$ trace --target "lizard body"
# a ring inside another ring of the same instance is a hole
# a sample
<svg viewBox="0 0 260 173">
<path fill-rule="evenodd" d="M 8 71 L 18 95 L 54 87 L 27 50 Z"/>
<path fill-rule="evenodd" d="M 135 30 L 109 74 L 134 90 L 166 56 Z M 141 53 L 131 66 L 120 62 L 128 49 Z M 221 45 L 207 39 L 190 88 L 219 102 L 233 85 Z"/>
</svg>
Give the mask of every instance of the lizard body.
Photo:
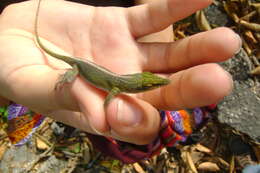
<svg viewBox="0 0 260 173">
<path fill-rule="evenodd" d="M 63 84 L 67 82 L 72 82 L 77 75 L 81 76 L 83 79 L 96 87 L 109 92 L 105 100 L 104 105 L 105 107 L 113 97 L 120 93 L 135 93 L 142 92 L 160 87 L 161 86 L 166 85 L 170 83 L 170 79 L 163 78 L 154 74 L 149 72 L 145 72 L 125 75 L 119 75 L 110 71 L 109 70 L 98 65 L 90 61 L 83 59 L 58 54 L 45 47 L 41 41 L 39 37 L 38 30 L 38 22 L 40 7 L 41 0 L 39 0 L 37 9 L 36 13 L 35 24 L 35 35 L 37 43 L 42 50 L 51 56 L 67 63 L 73 67 L 73 68 L 65 73 L 61 81 L 56 84 Z"/>
</svg>

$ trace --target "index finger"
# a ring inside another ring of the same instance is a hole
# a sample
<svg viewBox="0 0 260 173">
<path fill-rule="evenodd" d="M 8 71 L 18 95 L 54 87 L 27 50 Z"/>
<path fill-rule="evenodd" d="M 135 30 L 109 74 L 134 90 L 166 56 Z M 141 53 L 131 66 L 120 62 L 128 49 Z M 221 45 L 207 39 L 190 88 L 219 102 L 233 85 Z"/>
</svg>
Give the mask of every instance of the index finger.
<svg viewBox="0 0 260 173">
<path fill-rule="evenodd" d="M 203 8 L 209 5 L 213 0 L 157 0 L 150 3 L 138 6 L 132 7 L 127 10 L 127 14 L 130 30 L 134 37 L 140 37 L 152 33 L 159 31 L 165 28 L 171 24 L 190 15 L 198 10 Z"/>
</svg>

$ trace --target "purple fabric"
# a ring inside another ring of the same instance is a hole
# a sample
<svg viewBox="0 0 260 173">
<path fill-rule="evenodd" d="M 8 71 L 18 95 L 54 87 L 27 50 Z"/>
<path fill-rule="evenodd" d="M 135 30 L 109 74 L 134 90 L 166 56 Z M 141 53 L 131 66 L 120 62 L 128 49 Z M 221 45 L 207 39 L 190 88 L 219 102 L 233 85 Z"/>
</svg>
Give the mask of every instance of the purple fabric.
<svg viewBox="0 0 260 173">
<path fill-rule="evenodd" d="M 172 111 L 170 112 L 172 119 L 173 117 L 173 119 L 175 123 L 174 123 L 172 128 L 178 133 L 183 134 L 184 132 L 184 128 L 182 124 L 183 124 L 181 116 L 178 111 Z"/>
<path fill-rule="evenodd" d="M 8 107 L 7 110 L 7 117 L 8 121 L 7 134 L 10 140 L 15 146 L 19 146 L 23 145 L 28 142 L 31 137 L 36 130 L 44 120 L 44 116 L 35 113 L 29 110 L 28 108 L 21 105 L 15 103 L 11 103 Z M 29 123 L 34 123 L 32 128 L 30 129 L 27 128 L 23 129 L 24 126 L 28 124 Z"/>
<path fill-rule="evenodd" d="M 18 104 L 12 103 L 8 108 L 8 120 L 10 120 L 15 118 L 28 112 L 29 110 L 28 108 Z"/>
<path fill-rule="evenodd" d="M 195 124 L 198 125 L 203 121 L 203 111 L 201 109 L 197 108 L 196 107 L 193 111 L 194 116 Z"/>
</svg>

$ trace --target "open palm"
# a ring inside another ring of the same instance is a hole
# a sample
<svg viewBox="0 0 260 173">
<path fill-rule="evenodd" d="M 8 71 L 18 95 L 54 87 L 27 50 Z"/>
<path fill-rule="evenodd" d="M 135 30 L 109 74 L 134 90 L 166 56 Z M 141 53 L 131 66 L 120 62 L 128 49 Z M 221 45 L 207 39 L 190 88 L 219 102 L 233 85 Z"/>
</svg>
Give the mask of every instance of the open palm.
<svg viewBox="0 0 260 173">
<path fill-rule="evenodd" d="M 136 41 L 139 37 L 161 30 L 176 21 L 187 16 L 211 2 L 207 0 L 184 0 L 162 0 L 155 3 L 129 8 L 107 7 L 94 7 L 63 1 L 43 0 L 39 18 L 39 34 L 45 41 L 48 48 L 58 52 L 65 53 L 78 57 L 88 59 L 119 74 L 127 74 L 145 71 L 150 71 L 156 73 L 163 73 L 170 77 L 172 81 L 170 85 L 159 89 L 139 94 L 132 97 L 123 94 L 112 101 L 107 110 L 103 110 L 103 104 L 106 93 L 86 83 L 78 77 L 72 85 L 66 86 L 62 92 L 53 91 L 54 86 L 60 74 L 66 71 L 67 65 L 57 60 L 46 56 L 35 44 L 33 30 L 37 1 L 30 1 L 10 6 L 2 14 L 0 20 L 0 55 L 1 59 L 0 66 L 0 83 L 2 90 L 0 94 L 6 98 L 29 107 L 33 110 L 53 117 L 58 120 L 90 132 L 106 134 L 122 140 L 139 144 L 149 143 L 156 136 L 159 126 L 159 115 L 156 108 L 165 109 L 178 109 L 188 107 L 202 106 L 216 102 L 229 93 L 232 87 L 230 78 L 218 65 L 205 63 L 222 61 L 232 56 L 239 47 L 239 40 L 233 32 L 225 28 L 221 28 L 207 32 L 198 34 L 174 43 L 140 43 Z"/>
</svg>

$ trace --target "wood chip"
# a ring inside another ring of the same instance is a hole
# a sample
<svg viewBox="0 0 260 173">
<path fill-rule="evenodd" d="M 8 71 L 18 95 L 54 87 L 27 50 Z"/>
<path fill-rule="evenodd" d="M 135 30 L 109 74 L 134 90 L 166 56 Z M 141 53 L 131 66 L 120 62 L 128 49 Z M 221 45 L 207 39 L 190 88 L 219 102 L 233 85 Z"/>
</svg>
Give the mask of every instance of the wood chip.
<svg viewBox="0 0 260 173">
<path fill-rule="evenodd" d="M 242 20 L 241 19 L 239 23 L 245 27 L 254 31 L 260 32 L 260 24 L 256 23 L 250 23 L 246 21 Z"/>
<path fill-rule="evenodd" d="M 247 38 L 247 39 L 251 41 L 252 43 L 257 44 L 258 42 L 251 31 L 248 30 L 244 32 L 244 34 Z"/>
<path fill-rule="evenodd" d="M 6 143 L 2 143 L 4 144 L 1 144 L 0 149 L 0 160 L 2 160 L 2 158 L 7 148 L 7 144 Z"/>
<path fill-rule="evenodd" d="M 258 13 L 255 11 L 253 11 L 244 16 L 239 19 L 243 20 L 248 21 Z"/>
<path fill-rule="evenodd" d="M 197 168 L 198 170 L 202 171 L 206 171 L 215 172 L 220 171 L 220 169 L 216 163 L 208 162 L 204 162 L 200 164 L 199 164 Z"/>
<path fill-rule="evenodd" d="M 257 67 L 250 72 L 252 75 L 260 75 L 260 66 Z"/>
<path fill-rule="evenodd" d="M 216 161 L 217 159 L 218 163 L 222 165 L 222 167 L 224 167 L 228 169 L 230 166 L 230 164 L 221 158 L 220 157 L 216 157 Z"/>
<path fill-rule="evenodd" d="M 225 10 L 228 15 L 237 23 L 239 22 L 239 19 L 237 15 L 235 14 L 234 9 L 231 4 L 224 1 L 223 4 Z"/>
<path fill-rule="evenodd" d="M 230 162 L 230 164 L 229 173 L 233 173 L 235 169 L 235 159 L 233 154 Z"/>
<path fill-rule="evenodd" d="M 213 151 L 208 148 L 200 144 L 197 144 L 195 147 L 195 149 L 199 151 L 205 153 L 209 153 L 207 154 L 212 153 L 212 152 Z"/>
<path fill-rule="evenodd" d="M 259 164 L 260 162 L 260 145 L 256 146 L 253 147 L 256 157 L 258 161 Z"/>
<path fill-rule="evenodd" d="M 36 143 L 37 149 L 42 150 L 44 150 L 48 149 L 48 145 L 40 139 L 41 138 L 36 137 Z"/>
<path fill-rule="evenodd" d="M 190 152 L 186 151 L 186 154 L 185 154 L 187 162 L 189 167 L 192 172 L 193 173 L 198 173 L 198 172 L 192 159 Z"/>
<path fill-rule="evenodd" d="M 249 46 L 247 42 L 241 37 L 242 41 L 243 47 L 248 55 L 251 55 L 252 53 L 252 51 Z"/>
<path fill-rule="evenodd" d="M 256 8 L 260 8 L 260 3 L 251 3 L 250 5 Z"/>
<path fill-rule="evenodd" d="M 139 173 L 145 173 L 145 172 L 141 166 L 137 163 L 134 163 L 133 166 L 135 170 Z"/>
</svg>

